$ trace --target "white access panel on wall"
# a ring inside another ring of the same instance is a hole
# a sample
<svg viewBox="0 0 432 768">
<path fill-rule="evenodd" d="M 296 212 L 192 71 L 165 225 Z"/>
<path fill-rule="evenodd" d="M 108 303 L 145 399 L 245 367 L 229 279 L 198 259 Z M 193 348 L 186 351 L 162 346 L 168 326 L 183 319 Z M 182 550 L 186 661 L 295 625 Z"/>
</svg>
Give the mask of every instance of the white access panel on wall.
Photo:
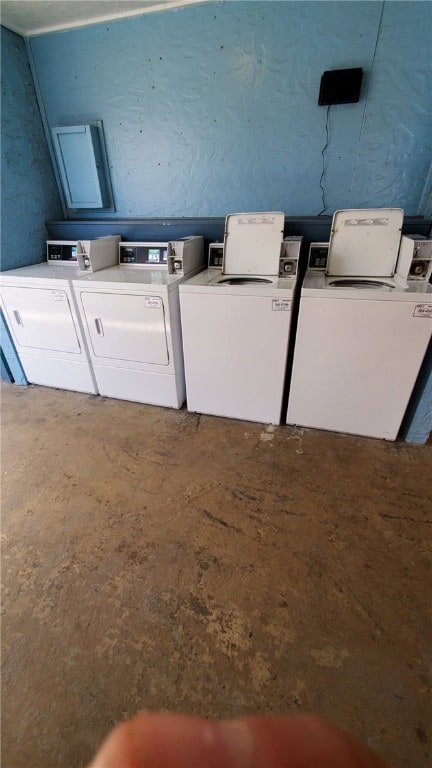
<svg viewBox="0 0 432 768">
<path fill-rule="evenodd" d="M 92 349 L 95 357 L 116 360 L 132 361 L 164 366 L 169 364 L 164 309 L 162 297 L 141 295 L 87 292 L 82 291 L 81 298 Z"/>
<path fill-rule="evenodd" d="M 52 128 L 53 144 L 67 207 L 72 210 L 77 209 L 106 209 L 112 207 L 112 199 L 108 168 L 106 160 L 103 136 L 102 124 L 99 120 L 96 124 L 89 124 L 58 126 Z"/>
</svg>

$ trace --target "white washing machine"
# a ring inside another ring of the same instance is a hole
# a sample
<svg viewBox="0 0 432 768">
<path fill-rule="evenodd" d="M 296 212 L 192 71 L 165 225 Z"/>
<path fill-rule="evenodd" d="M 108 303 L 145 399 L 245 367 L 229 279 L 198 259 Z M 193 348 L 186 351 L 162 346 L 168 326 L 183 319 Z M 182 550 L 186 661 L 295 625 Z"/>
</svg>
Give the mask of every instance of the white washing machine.
<svg viewBox="0 0 432 768">
<path fill-rule="evenodd" d="M 403 417 L 432 333 L 432 287 L 425 282 L 405 280 L 409 264 L 398 270 L 398 257 L 404 211 L 398 209 L 340 210 L 334 214 L 326 270 L 308 270 L 302 287 L 293 365 L 286 421 L 291 424 L 391 440 L 396 439 Z"/>
<path fill-rule="evenodd" d="M 228 216 L 226 221 L 222 268 L 210 268 L 180 285 L 180 297 L 188 411 L 280 425 L 291 318 L 293 294 L 297 280 L 296 269 L 291 270 L 292 277 L 278 278 L 284 222 L 284 213 L 266 213 L 262 214 L 237 214 Z M 298 240 L 296 247 L 297 256 L 301 244 Z"/>
<path fill-rule="evenodd" d="M 179 286 L 187 275 L 195 273 L 204 267 L 203 238 L 198 236 L 168 243 L 120 243 L 120 263 L 116 266 L 76 279 L 73 284 L 88 346 L 99 393 L 105 396 L 180 409 L 185 399 L 185 388 L 179 298 Z"/>
<path fill-rule="evenodd" d="M 0 300 L 4 315 L 16 347 L 17 352 L 28 381 L 36 384 L 97 394 L 97 388 L 90 361 L 90 357 L 72 287 L 72 280 L 84 272 L 78 267 L 78 252 L 86 254 L 86 264 L 82 263 L 82 269 L 88 272 L 118 260 L 118 245 L 121 237 L 111 236 L 91 241 L 82 241 L 83 247 L 74 242 L 47 243 L 47 262 L 0 273 Z"/>
</svg>

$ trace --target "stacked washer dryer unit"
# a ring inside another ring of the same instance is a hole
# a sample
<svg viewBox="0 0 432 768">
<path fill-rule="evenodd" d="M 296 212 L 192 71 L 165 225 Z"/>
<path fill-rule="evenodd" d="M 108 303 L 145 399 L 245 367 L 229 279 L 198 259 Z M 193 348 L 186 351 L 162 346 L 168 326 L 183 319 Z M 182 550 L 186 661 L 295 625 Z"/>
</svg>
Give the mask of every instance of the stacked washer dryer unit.
<svg viewBox="0 0 432 768">
<path fill-rule="evenodd" d="M 120 243 L 118 265 L 92 275 L 84 275 L 73 282 L 99 393 L 109 397 L 177 408 L 181 407 L 185 399 L 185 387 L 179 301 L 179 285 L 189 276 L 204 268 L 203 238 L 198 235 L 175 241 L 162 243 Z"/>
<path fill-rule="evenodd" d="M 117 262 L 120 236 L 110 236 L 88 241 L 47 241 L 47 262 L 0 273 L 0 297 L 2 309 L 27 379 L 31 383 L 97 394 L 97 387 L 90 362 L 90 358 L 72 287 L 72 280 L 82 274 L 92 273 Z"/>
<path fill-rule="evenodd" d="M 297 276 L 295 266 L 289 263 L 289 249 L 282 248 L 287 265 L 284 273 L 292 276 L 279 279 L 284 216 L 282 212 L 233 214 L 226 217 L 222 262 L 220 266 L 221 251 L 215 258 L 217 264 L 182 284 L 180 288 L 180 296 L 188 410 L 195 412 L 280 425 L 293 295 Z M 292 247 L 297 258 L 301 240 Z"/>
<path fill-rule="evenodd" d="M 338 210 L 333 218 L 326 270 L 308 269 L 302 288 L 292 375 L 286 423 L 392 440 L 396 438 L 432 332 L 432 288 L 426 281 L 406 279 L 412 269 L 409 255 L 399 256 L 404 211 L 400 209 Z M 403 252 L 410 245 L 403 242 Z"/>
</svg>

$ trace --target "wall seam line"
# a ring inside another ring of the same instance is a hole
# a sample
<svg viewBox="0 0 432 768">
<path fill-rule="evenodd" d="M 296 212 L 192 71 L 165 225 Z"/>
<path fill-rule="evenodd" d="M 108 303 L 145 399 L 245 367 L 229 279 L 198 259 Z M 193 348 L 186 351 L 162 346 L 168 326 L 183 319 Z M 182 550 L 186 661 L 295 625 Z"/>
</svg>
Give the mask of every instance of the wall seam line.
<svg viewBox="0 0 432 768">
<path fill-rule="evenodd" d="M 357 172 L 359 152 L 364 128 L 369 97 L 370 83 L 370 78 L 369 80 L 368 88 L 366 96 L 362 119 L 357 146 L 357 150 L 355 160 L 350 188 L 348 194 L 348 200 L 347 207 L 351 208 L 351 199 L 355 178 Z M 383 0 L 374 49 L 371 66 L 370 77 L 372 77 L 379 40 L 381 32 L 385 4 L 386 0 Z"/>
</svg>

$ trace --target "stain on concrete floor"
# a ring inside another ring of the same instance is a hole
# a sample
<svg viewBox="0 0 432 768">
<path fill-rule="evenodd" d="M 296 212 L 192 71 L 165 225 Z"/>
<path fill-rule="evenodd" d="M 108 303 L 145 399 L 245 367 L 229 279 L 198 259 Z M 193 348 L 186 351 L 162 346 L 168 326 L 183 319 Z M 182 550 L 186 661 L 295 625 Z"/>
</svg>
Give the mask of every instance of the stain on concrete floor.
<svg viewBox="0 0 432 768">
<path fill-rule="evenodd" d="M 431 445 L 420 447 L 286 427 L 275 428 L 44 388 L 2 385 L 3 690 L 3 768 L 52 768 L 85 766 L 110 726 L 142 709 L 193 712 L 206 716 L 229 717 L 241 714 L 316 712 L 352 733 L 397 765 L 412 768 L 429 765 L 432 733 L 429 606 L 431 577 Z"/>
</svg>

